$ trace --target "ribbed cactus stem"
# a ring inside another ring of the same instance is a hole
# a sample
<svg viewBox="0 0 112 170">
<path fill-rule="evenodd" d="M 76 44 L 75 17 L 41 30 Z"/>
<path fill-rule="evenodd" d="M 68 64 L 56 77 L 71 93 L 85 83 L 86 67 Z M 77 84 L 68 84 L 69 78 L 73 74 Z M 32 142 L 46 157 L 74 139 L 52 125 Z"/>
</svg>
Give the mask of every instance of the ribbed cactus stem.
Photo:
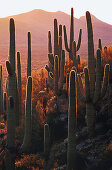
<svg viewBox="0 0 112 170">
<path fill-rule="evenodd" d="M 3 114 L 3 83 L 2 70 L 2 65 L 0 65 L 0 115 Z"/>
<path fill-rule="evenodd" d="M 102 46 L 101 39 L 99 39 L 98 42 L 98 47 L 102 52 Z"/>
<path fill-rule="evenodd" d="M 4 101 L 3 106 L 4 104 L 3 110 L 4 108 L 4 113 L 6 113 L 7 104 L 6 97 L 6 92 L 4 92 Z"/>
<path fill-rule="evenodd" d="M 69 85 L 69 73 L 67 73 L 66 78 L 66 90 L 68 93 Z"/>
<path fill-rule="evenodd" d="M 20 115 L 22 110 L 21 109 L 21 104 L 22 96 L 22 92 L 21 79 L 21 67 L 20 54 L 21 53 L 17 52 L 17 80 L 18 86 L 17 84 L 18 89 L 18 93 L 19 107 L 19 115 Z"/>
<path fill-rule="evenodd" d="M 15 27 L 14 20 L 12 17 L 10 20 L 10 48 L 9 55 L 9 59 L 11 66 L 13 72 L 15 73 Z"/>
<path fill-rule="evenodd" d="M 15 106 L 14 98 L 11 96 L 8 97 L 7 110 L 7 146 L 10 150 L 10 148 L 14 148 L 15 146 L 15 109 L 14 104 Z"/>
<path fill-rule="evenodd" d="M 58 47 L 58 26 L 57 19 L 54 19 L 54 56 L 59 54 Z"/>
<path fill-rule="evenodd" d="M 51 36 L 51 32 L 49 30 L 48 35 L 48 53 L 52 53 L 52 49 Z"/>
<path fill-rule="evenodd" d="M 58 67 L 59 59 L 57 55 L 55 55 L 54 62 L 54 89 L 56 95 L 58 92 Z"/>
<path fill-rule="evenodd" d="M 61 88 L 63 88 L 64 78 L 65 64 L 65 52 L 66 51 L 62 50 L 62 54 L 60 66 L 60 75 L 59 84 L 59 88 L 63 89 Z"/>
<path fill-rule="evenodd" d="M 49 126 L 50 125 L 46 124 L 44 126 L 44 150 L 45 158 L 48 159 L 50 150 L 50 137 Z"/>
<path fill-rule="evenodd" d="M 69 52 L 69 59 L 73 60 L 73 53 L 72 48 L 72 44 L 74 40 L 74 19 L 73 8 L 71 8 L 71 15 L 70 30 L 70 44 L 68 48 L 67 35 L 66 28 L 65 24 L 63 28 L 64 32 L 64 41 L 66 50 Z M 82 34 L 82 30 L 80 29 L 78 41 L 78 43 L 76 47 L 76 51 L 78 51 L 80 49 L 81 41 Z"/>
<path fill-rule="evenodd" d="M 31 34 L 32 33 L 28 32 L 28 52 L 27 65 L 27 79 L 30 75 L 31 77 Z"/>
<path fill-rule="evenodd" d="M 95 64 L 94 51 L 94 47 L 93 36 L 93 32 L 91 20 L 91 16 L 89 12 L 87 10 L 86 15 L 87 25 L 88 39 L 88 65 L 90 80 L 90 92 L 91 98 L 93 98 L 95 87 Z"/>
<path fill-rule="evenodd" d="M 67 159 L 67 169 L 70 170 L 77 168 L 75 166 L 75 160 L 74 162 L 76 155 L 76 139 L 75 135 L 77 122 L 77 86 L 76 75 L 76 71 L 72 70 L 70 73 L 69 80 L 69 101 L 68 118 L 68 142 Z"/>
<path fill-rule="evenodd" d="M 48 54 L 48 66 L 46 66 L 46 70 L 48 71 L 48 85 L 50 88 L 51 90 L 53 87 L 53 81 L 50 75 L 49 76 L 49 72 L 52 72 L 53 74 L 54 70 L 54 59 L 53 54 Z"/>
<path fill-rule="evenodd" d="M 73 43 L 72 46 L 73 44 L 72 50 L 73 48 L 73 66 L 75 66 L 77 70 L 78 66 L 76 56 L 76 42 L 74 40 Z"/>
<path fill-rule="evenodd" d="M 15 109 L 14 104 L 15 106 L 14 98 L 11 96 L 9 96 L 7 102 L 7 145 L 6 160 L 6 168 L 5 166 L 6 170 L 12 169 L 10 170 L 15 170 L 15 155 L 13 151 L 14 151 L 15 147 Z"/>
<path fill-rule="evenodd" d="M 26 98 L 25 113 L 25 131 L 24 140 L 21 148 L 23 152 L 26 152 L 30 150 L 31 143 L 32 127 L 32 78 L 33 77 L 29 76 L 27 82 Z"/>
</svg>

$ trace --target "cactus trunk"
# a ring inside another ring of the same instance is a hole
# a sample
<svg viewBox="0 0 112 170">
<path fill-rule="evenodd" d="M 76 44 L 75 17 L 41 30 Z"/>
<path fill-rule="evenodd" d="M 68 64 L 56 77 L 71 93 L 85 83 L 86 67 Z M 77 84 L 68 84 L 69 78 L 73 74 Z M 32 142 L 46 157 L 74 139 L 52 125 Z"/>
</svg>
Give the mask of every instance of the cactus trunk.
<svg viewBox="0 0 112 170">
<path fill-rule="evenodd" d="M 26 152 L 30 150 L 31 142 L 32 128 L 32 79 L 29 75 L 27 85 L 26 100 L 26 105 L 25 110 L 26 108 L 25 113 L 25 131 L 24 140 L 21 148 L 23 152 Z"/>
<path fill-rule="evenodd" d="M 76 77 L 76 73 L 73 69 L 70 73 L 69 80 L 69 102 L 68 117 L 68 143 L 67 158 L 67 169 L 70 170 L 75 169 L 75 162 L 74 162 L 76 155 L 76 139 L 75 134 L 77 122 L 77 90 Z"/>
</svg>

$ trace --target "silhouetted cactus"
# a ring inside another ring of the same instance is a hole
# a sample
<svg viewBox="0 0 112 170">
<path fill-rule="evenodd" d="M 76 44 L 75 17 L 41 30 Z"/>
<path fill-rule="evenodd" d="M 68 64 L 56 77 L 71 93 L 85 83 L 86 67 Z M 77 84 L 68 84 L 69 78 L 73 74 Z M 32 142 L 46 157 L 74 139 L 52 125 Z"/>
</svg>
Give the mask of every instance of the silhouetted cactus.
<svg viewBox="0 0 112 170">
<path fill-rule="evenodd" d="M 60 73 L 59 84 L 59 88 L 62 89 L 63 88 L 64 80 L 64 72 L 65 68 L 64 70 L 65 62 L 65 52 L 66 51 L 62 50 L 61 60 L 60 65 Z"/>
<path fill-rule="evenodd" d="M 46 124 L 44 126 L 44 149 L 45 159 L 47 160 L 49 156 L 50 148 L 50 137 L 49 126 L 50 125 Z"/>
<path fill-rule="evenodd" d="M 32 78 L 30 75 L 27 80 L 27 85 L 26 98 L 25 113 L 25 132 L 23 144 L 22 143 L 21 149 L 24 153 L 25 152 L 29 151 L 31 144 L 32 127 Z"/>
<path fill-rule="evenodd" d="M 32 33 L 28 32 L 28 52 L 27 65 L 27 79 L 30 75 L 31 77 L 31 34 Z"/>
<path fill-rule="evenodd" d="M 98 42 L 98 47 L 102 52 L 102 46 L 101 39 L 99 39 Z"/>
<path fill-rule="evenodd" d="M 59 69 L 58 65 L 59 61 L 59 57 L 56 55 L 54 59 L 54 90 L 56 95 L 58 92 L 58 77 L 59 79 L 58 72 L 58 67 Z"/>
<path fill-rule="evenodd" d="M 58 26 L 57 19 L 54 19 L 54 56 L 57 55 L 59 55 L 58 42 Z"/>
<path fill-rule="evenodd" d="M 67 158 L 67 169 L 70 170 L 75 169 L 75 161 L 74 161 L 76 157 L 76 136 L 75 136 L 77 121 L 77 84 L 76 75 L 76 71 L 72 70 L 70 73 L 69 80 L 69 100 L 68 117 L 68 141 Z"/>
<path fill-rule="evenodd" d="M 3 114 L 3 82 L 2 69 L 2 65 L 0 65 L 0 115 Z"/>
<path fill-rule="evenodd" d="M 90 13 L 87 10 L 86 15 L 87 22 L 88 38 L 88 68 L 86 68 L 84 69 L 85 77 L 85 97 L 84 97 L 79 89 L 79 85 L 77 85 L 78 91 L 78 96 L 79 96 L 81 100 L 86 102 L 86 113 L 87 121 L 88 131 L 91 135 L 94 132 L 95 128 L 95 121 L 96 115 L 95 104 L 105 95 L 107 88 L 108 83 L 109 69 L 109 64 L 105 65 L 104 74 L 104 79 L 102 87 L 101 84 L 101 50 L 99 49 L 97 50 L 96 67 L 96 73 L 95 70 L 95 62 L 94 51 L 93 34 L 91 19 Z M 96 79 L 95 77 L 96 75 Z"/>
<path fill-rule="evenodd" d="M 21 110 L 22 112 L 21 108 L 21 104 L 22 100 L 21 102 L 22 98 L 22 92 L 21 79 L 21 65 L 20 58 L 20 54 L 21 53 L 17 52 L 17 82 L 18 86 L 17 84 L 18 90 L 18 100 L 19 104 L 18 102 L 19 106 L 19 115 L 21 115 Z"/>
<path fill-rule="evenodd" d="M 7 146 L 10 150 L 10 148 L 14 148 L 15 146 L 15 109 L 14 104 L 15 106 L 14 100 L 15 99 L 11 96 L 8 97 L 7 110 Z"/>
<path fill-rule="evenodd" d="M 6 98 L 6 92 L 4 92 L 4 99 L 3 108 L 5 114 L 6 112 L 7 103 Z"/>
<path fill-rule="evenodd" d="M 70 44 L 68 48 L 67 35 L 66 30 L 66 28 L 65 24 L 63 28 L 64 30 L 64 37 L 65 47 L 66 49 L 69 53 L 69 57 L 72 61 L 73 59 L 72 44 L 74 40 L 74 19 L 73 12 L 73 8 L 71 8 L 71 16 L 70 31 Z M 81 41 L 82 30 L 80 28 L 78 43 L 76 47 L 76 51 L 78 51 L 80 49 Z"/>
<path fill-rule="evenodd" d="M 52 53 L 52 48 L 51 37 L 51 33 L 52 32 L 48 31 L 48 53 Z"/>
</svg>

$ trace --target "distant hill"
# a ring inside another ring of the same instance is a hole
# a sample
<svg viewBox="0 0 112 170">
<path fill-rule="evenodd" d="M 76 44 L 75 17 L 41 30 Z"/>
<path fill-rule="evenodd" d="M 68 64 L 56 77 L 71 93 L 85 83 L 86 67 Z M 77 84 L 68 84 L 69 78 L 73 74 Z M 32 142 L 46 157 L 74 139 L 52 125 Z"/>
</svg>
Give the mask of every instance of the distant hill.
<svg viewBox="0 0 112 170">
<path fill-rule="evenodd" d="M 0 53 L 1 63 L 2 63 L 4 67 L 4 62 L 8 57 L 9 34 L 9 19 L 13 17 L 15 19 L 16 31 L 16 51 L 20 51 L 21 53 L 21 57 L 22 63 L 26 64 L 25 65 L 22 69 L 23 72 L 26 71 L 26 67 L 27 49 L 27 32 L 29 31 L 31 32 L 32 42 L 32 67 L 33 69 L 37 69 L 43 66 L 47 63 L 47 38 L 48 30 L 51 30 L 53 36 L 53 23 L 54 18 L 57 18 L 58 22 L 58 24 L 66 25 L 67 26 L 68 34 L 68 41 L 69 39 L 70 17 L 69 15 L 65 13 L 60 11 L 56 12 L 49 12 L 37 9 L 35 10 L 17 15 L 4 18 L 0 18 Z M 94 38 L 95 48 L 99 38 L 103 39 L 102 40 L 103 45 L 107 45 L 112 44 L 112 25 L 110 25 L 99 20 L 94 16 L 92 14 L 92 19 L 94 34 Z M 86 22 L 85 17 L 83 16 L 78 19 L 74 18 L 75 39 L 77 41 L 79 29 L 82 28 L 83 31 L 82 36 L 82 43 L 81 48 L 79 52 L 80 53 L 82 58 L 86 58 L 87 56 L 87 41 Z"/>
</svg>

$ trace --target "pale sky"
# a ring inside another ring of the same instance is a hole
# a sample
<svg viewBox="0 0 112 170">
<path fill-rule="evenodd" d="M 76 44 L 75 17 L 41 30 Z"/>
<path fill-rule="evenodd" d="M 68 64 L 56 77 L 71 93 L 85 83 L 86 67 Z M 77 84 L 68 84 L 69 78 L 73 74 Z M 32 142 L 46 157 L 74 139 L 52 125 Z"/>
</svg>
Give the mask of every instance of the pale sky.
<svg viewBox="0 0 112 170">
<path fill-rule="evenodd" d="M 0 0 L 0 17 L 4 17 L 22 13 L 25 12 L 30 11 L 34 9 L 42 9 L 44 10 L 53 12 L 58 11 L 63 11 L 69 14 L 70 14 L 70 8 L 73 7 L 74 9 L 74 16 L 78 18 L 81 16 L 84 16 L 86 11 L 88 10 L 89 11 L 99 19 L 112 25 L 112 0 Z"/>
</svg>

